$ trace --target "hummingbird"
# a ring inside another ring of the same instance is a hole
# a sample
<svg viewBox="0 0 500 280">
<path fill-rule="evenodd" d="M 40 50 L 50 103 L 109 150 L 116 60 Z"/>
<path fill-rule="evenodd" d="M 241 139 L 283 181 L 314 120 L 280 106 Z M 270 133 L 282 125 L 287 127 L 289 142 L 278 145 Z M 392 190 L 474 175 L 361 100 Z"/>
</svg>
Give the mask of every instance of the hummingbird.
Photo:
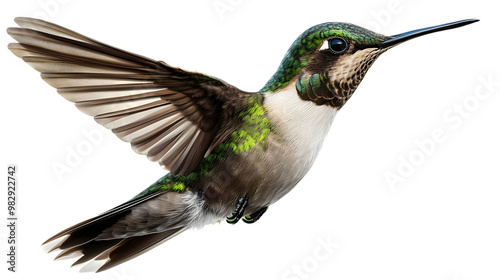
<svg viewBox="0 0 500 280">
<path fill-rule="evenodd" d="M 85 263 L 100 262 L 97 271 L 106 270 L 133 258 L 186 230 L 225 220 L 231 224 L 241 221 L 251 224 L 259 220 L 269 207 L 296 186 L 313 165 L 336 114 L 350 98 L 375 60 L 384 52 L 406 41 L 423 35 L 464 26 L 479 21 L 470 19 L 419 29 L 391 36 L 386 36 L 349 23 L 329 22 L 310 27 L 296 39 L 286 53 L 275 73 L 258 92 L 247 92 L 209 75 L 184 70 L 168 64 L 110 46 L 55 24 L 37 19 L 21 17 L 14 20 L 20 27 L 7 28 L 7 33 L 18 42 L 7 45 L 13 53 L 41 73 L 41 78 L 84 113 L 93 117 L 97 123 L 109 129 L 120 139 L 130 143 L 134 151 L 157 163 L 169 172 L 130 200 L 101 214 L 59 232 L 44 243 L 55 243 L 51 249 L 61 251 L 56 258 L 79 255 L 74 265 Z"/>
</svg>

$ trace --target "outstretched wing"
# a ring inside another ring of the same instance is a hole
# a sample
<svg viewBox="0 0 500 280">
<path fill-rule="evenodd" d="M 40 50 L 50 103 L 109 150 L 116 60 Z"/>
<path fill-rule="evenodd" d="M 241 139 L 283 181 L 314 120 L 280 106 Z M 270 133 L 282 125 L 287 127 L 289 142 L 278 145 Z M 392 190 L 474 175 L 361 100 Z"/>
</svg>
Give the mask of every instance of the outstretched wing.
<svg viewBox="0 0 500 280">
<path fill-rule="evenodd" d="M 11 51 L 41 73 L 41 78 L 57 89 L 58 93 L 68 100 L 75 103 L 80 110 L 93 117 L 100 124 L 108 128 L 121 139 L 130 143 L 134 151 L 143 154 L 174 174 L 187 175 L 196 167 L 200 160 L 225 139 L 237 127 L 239 113 L 244 109 L 245 101 L 250 95 L 220 80 L 197 73 L 188 72 L 151 59 L 109 46 L 60 26 L 37 19 L 27 18 L 15 18 L 16 23 L 22 28 L 9 28 L 7 33 L 20 43 L 12 43 L 8 46 Z"/>
</svg>

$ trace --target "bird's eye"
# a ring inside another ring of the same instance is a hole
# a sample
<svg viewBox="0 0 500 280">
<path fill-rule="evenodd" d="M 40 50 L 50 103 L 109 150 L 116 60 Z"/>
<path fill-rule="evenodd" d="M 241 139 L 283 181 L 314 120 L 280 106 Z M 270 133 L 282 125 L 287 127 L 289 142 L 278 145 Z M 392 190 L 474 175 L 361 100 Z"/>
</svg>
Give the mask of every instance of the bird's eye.
<svg viewBox="0 0 500 280">
<path fill-rule="evenodd" d="M 335 38 L 330 39 L 329 43 L 329 47 L 333 54 L 341 54 L 345 52 L 348 48 L 349 46 L 347 42 L 344 38 L 339 37 L 335 37 Z"/>
</svg>

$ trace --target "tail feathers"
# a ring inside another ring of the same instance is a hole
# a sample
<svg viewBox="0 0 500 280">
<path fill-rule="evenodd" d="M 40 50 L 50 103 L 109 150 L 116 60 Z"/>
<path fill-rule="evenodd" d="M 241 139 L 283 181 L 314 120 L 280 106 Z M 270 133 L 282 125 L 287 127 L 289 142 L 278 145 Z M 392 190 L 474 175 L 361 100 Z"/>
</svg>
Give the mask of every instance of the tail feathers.
<svg viewBox="0 0 500 280">
<path fill-rule="evenodd" d="M 104 261 L 104 264 L 99 267 L 95 272 L 100 272 L 106 270 L 136 257 L 144 253 L 184 231 L 187 227 L 182 227 L 148 235 L 119 239 L 98 241 L 94 240 L 75 247 L 63 250 L 56 258 L 57 259 L 72 255 L 77 252 L 82 255 L 79 259 L 72 264 L 72 266 L 79 265 L 91 261 Z"/>
<path fill-rule="evenodd" d="M 111 226 L 130 212 L 132 208 L 161 194 L 162 193 L 152 193 L 152 194 L 137 198 L 122 204 L 119 206 L 109 210 L 93 218 L 84 221 L 66 229 L 46 240 L 42 245 L 46 244 L 62 237 L 69 235 L 64 241 L 51 250 L 56 249 L 66 249 L 89 241 L 95 238 L 105 229 Z M 78 234 L 74 233 L 78 232 Z"/>
<path fill-rule="evenodd" d="M 120 242 L 117 246 L 101 255 L 96 258 L 98 260 L 107 259 L 106 263 L 97 270 L 97 272 L 103 271 L 125 262 L 142 254 L 168 240 L 187 229 L 187 227 L 182 227 L 180 228 L 173 229 L 158 233 L 151 234 L 143 236 L 127 238 Z"/>
<path fill-rule="evenodd" d="M 94 261 L 104 261 L 103 265 L 97 268 L 97 272 L 105 270 L 115 266 L 133 258 L 151 249 L 188 228 L 187 223 L 181 226 L 168 228 L 160 232 L 153 232 L 136 235 L 131 234 L 122 236 L 110 237 L 106 239 L 101 238 L 104 232 L 109 229 L 115 227 L 132 215 L 133 209 L 142 209 L 149 204 L 145 202 L 157 197 L 160 193 L 156 193 L 132 200 L 108 211 L 98 216 L 75 225 L 53 236 L 42 244 L 46 244 L 64 238 L 51 248 L 49 252 L 59 249 L 62 250 L 56 257 L 56 259 L 62 259 L 79 255 L 80 257 L 72 266 Z M 171 196 L 175 193 L 170 193 L 166 196 Z"/>
<path fill-rule="evenodd" d="M 99 255 L 121 242 L 121 240 L 117 239 L 115 240 L 101 241 L 99 242 L 93 241 L 61 251 L 56 257 L 55 259 L 60 259 L 68 256 L 72 257 L 74 253 L 79 253 L 82 255 L 77 261 L 72 264 L 72 266 L 78 265 L 94 259 Z"/>
</svg>

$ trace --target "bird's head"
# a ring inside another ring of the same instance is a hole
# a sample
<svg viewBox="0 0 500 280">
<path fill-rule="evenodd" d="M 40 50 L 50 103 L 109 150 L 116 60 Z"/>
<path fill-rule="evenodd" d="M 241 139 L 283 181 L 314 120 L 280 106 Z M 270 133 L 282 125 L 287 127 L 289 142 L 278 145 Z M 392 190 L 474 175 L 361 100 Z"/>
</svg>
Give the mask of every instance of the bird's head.
<svg viewBox="0 0 500 280">
<path fill-rule="evenodd" d="M 459 27 L 478 21 L 474 19 L 469 19 L 421 29 L 390 36 L 386 36 L 349 23 L 324 23 L 311 27 L 299 36 L 292 45 L 283 59 L 277 71 L 260 92 L 277 92 L 289 86 L 295 86 L 297 92 L 301 99 L 311 101 L 319 105 L 327 105 L 339 108 L 343 106 L 353 93 L 374 61 L 385 51 L 403 42 L 426 34 Z"/>
</svg>

